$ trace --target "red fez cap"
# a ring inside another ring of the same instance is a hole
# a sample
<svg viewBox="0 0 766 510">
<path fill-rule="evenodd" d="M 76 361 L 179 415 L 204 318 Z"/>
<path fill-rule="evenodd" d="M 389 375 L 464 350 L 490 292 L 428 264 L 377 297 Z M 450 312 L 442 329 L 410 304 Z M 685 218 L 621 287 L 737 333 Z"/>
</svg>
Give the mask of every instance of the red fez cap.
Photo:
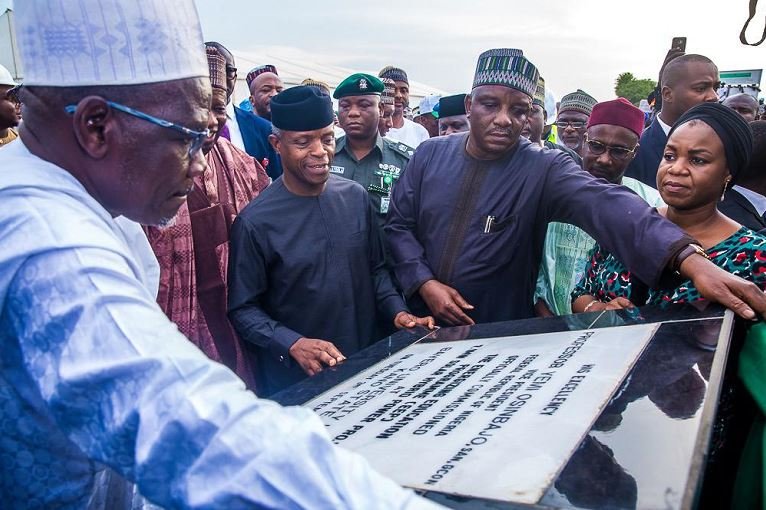
<svg viewBox="0 0 766 510">
<path fill-rule="evenodd" d="M 592 126 L 603 124 L 614 125 L 623 127 L 633 132 L 640 137 L 643 130 L 644 122 L 644 113 L 623 97 L 617 99 L 598 103 L 594 106 L 587 124 L 588 129 Z"/>
</svg>

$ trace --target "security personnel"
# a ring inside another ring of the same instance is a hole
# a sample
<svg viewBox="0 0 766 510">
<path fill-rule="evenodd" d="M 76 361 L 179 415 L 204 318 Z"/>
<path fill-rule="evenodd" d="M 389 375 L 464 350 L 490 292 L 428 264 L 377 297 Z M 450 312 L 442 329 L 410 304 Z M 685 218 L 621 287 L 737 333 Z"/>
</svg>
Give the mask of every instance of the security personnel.
<svg viewBox="0 0 766 510">
<path fill-rule="evenodd" d="M 340 126 L 347 134 L 337 140 L 334 160 L 330 169 L 331 173 L 356 181 L 366 189 L 377 212 L 378 220 L 382 226 L 389 206 L 391 189 L 413 153 L 413 149 L 406 145 L 383 138 L 379 135 L 378 127 L 383 108 L 380 97 L 385 85 L 379 78 L 366 74 L 358 73 L 350 76 L 341 82 L 335 90 L 333 97 L 338 100 L 339 109 L 338 114 Z"/>
</svg>

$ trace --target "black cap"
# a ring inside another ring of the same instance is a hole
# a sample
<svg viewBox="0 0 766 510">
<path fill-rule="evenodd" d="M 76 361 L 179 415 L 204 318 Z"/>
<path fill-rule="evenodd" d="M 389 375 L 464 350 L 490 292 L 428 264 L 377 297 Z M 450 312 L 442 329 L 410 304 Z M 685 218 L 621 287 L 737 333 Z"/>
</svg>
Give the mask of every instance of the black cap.
<svg viewBox="0 0 766 510">
<path fill-rule="evenodd" d="M 315 87 L 307 86 L 296 86 L 284 90 L 272 98 L 270 103 L 271 109 L 271 118 L 273 125 L 279 129 L 290 131 L 310 131 L 326 127 L 334 123 L 334 114 L 331 100 L 329 96 L 322 93 Z"/>
<path fill-rule="evenodd" d="M 454 95 L 440 98 L 438 107 L 439 118 L 443 118 L 453 116 L 462 115 L 466 115 L 465 106 L 465 102 L 466 93 Z"/>
</svg>

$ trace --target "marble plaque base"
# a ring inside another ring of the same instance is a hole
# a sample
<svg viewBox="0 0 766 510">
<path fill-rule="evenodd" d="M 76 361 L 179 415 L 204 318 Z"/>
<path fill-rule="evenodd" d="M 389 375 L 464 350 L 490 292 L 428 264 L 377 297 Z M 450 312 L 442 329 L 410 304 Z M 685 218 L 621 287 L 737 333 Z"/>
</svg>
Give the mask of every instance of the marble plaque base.
<svg viewBox="0 0 766 510">
<path fill-rule="evenodd" d="M 406 486 L 435 492 L 502 501 L 533 504 L 539 501 L 591 427 L 654 334 L 658 323 L 618 327 L 517 336 L 413 344 L 305 403 L 322 417 L 334 442 L 363 455 L 377 470 Z"/>
</svg>

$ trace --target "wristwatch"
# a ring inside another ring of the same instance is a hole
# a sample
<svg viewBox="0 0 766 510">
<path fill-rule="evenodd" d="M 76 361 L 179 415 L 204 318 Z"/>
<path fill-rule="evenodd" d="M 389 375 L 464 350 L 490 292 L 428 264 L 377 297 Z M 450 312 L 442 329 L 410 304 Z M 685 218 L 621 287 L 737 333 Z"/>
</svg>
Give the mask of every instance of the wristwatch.
<svg viewBox="0 0 766 510">
<path fill-rule="evenodd" d="M 683 261 L 690 256 L 694 254 L 700 255 L 709 260 L 710 260 L 710 257 L 700 245 L 695 243 L 690 243 L 679 252 L 675 259 L 674 266 L 674 271 L 680 275 L 680 268 Z"/>
</svg>

